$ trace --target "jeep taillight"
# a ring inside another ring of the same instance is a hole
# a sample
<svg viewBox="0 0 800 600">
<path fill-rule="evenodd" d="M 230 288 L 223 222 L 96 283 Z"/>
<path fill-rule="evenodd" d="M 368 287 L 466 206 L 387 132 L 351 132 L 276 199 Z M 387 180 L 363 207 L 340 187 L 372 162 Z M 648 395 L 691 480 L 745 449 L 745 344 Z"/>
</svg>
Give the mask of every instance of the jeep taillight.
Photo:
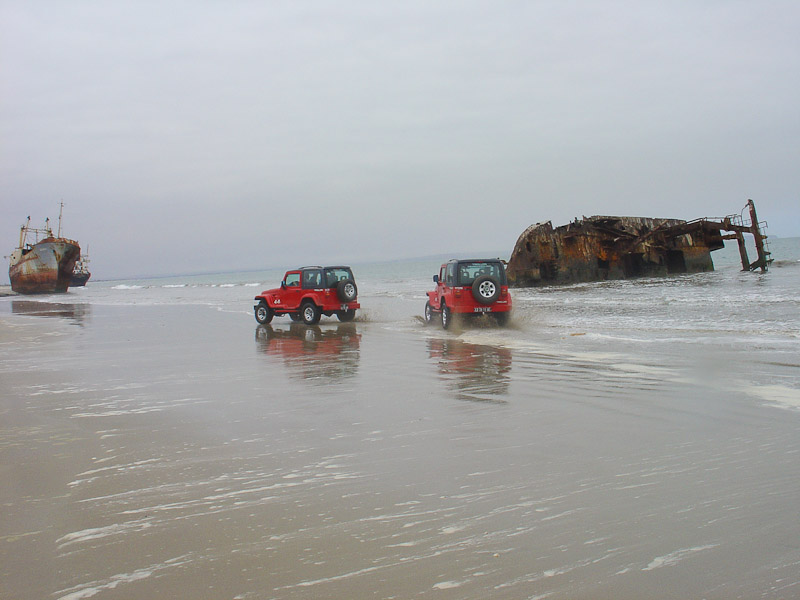
<svg viewBox="0 0 800 600">
<path fill-rule="evenodd" d="M 507 288 L 503 287 L 502 289 L 501 287 L 501 294 L 500 292 L 501 297 L 505 297 L 508 295 L 508 291 Z"/>
<path fill-rule="evenodd" d="M 460 288 L 455 288 L 454 290 L 454 294 L 456 297 L 460 297 L 462 293 L 462 289 Z"/>
</svg>

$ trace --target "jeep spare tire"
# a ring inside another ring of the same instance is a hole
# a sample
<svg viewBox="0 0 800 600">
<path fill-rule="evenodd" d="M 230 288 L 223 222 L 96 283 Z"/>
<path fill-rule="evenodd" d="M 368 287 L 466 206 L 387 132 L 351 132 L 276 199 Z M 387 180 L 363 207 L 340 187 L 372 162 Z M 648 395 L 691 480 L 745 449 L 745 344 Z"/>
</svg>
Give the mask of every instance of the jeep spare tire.
<svg viewBox="0 0 800 600">
<path fill-rule="evenodd" d="M 340 301 L 347 303 L 355 301 L 357 294 L 357 288 L 355 282 L 351 279 L 345 279 L 338 282 L 336 289 L 337 289 L 337 295 Z"/>
<path fill-rule="evenodd" d="M 499 281 L 490 275 L 484 275 L 475 279 L 472 285 L 472 293 L 475 300 L 479 303 L 488 305 L 493 303 L 499 298 L 500 292 L 500 288 Z"/>
</svg>

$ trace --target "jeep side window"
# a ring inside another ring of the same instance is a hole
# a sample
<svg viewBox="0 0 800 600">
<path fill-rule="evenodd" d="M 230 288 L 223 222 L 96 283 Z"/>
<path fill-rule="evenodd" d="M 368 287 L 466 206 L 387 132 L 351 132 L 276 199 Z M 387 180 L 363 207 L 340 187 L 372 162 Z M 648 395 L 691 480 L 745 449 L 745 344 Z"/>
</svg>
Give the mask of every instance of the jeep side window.
<svg viewBox="0 0 800 600">
<path fill-rule="evenodd" d="M 455 285 L 456 273 L 456 263 L 448 263 L 446 273 L 446 277 L 445 281 L 446 285 L 451 286 Z"/>
<path fill-rule="evenodd" d="M 300 282 L 300 273 L 290 273 L 287 274 L 284 282 L 285 286 L 290 287 L 295 287 L 299 286 Z"/>
<path fill-rule="evenodd" d="M 352 279 L 352 275 L 348 269 L 327 269 L 325 273 L 326 287 L 336 287 L 339 281 L 348 279 Z"/>
<path fill-rule="evenodd" d="M 302 287 L 305 289 L 313 289 L 322 287 L 321 271 L 317 270 L 307 270 L 303 272 Z"/>
</svg>

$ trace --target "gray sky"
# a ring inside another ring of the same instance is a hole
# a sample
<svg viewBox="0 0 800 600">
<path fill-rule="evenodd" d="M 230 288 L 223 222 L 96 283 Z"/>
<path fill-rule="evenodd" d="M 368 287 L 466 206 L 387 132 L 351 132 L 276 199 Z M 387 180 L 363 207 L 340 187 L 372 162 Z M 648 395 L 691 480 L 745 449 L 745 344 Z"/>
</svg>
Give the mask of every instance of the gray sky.
<svg viewBox="0 0 800 600">
<path fill-rule="evenodd" d="M 146 2 L 0 0 L 0 252 L 10 254 L 27 214 L 37 223 L 57 217 L 59 201 L 65 202 L 64 233 L 89 247 L 95 278 L 292 266 L 302 263 L 360 262 L 435 254 L 511 250 L 519 234 L 531 223 L 550 220 L 558 226 L 576 217 L 598 214 L 692 218 L 736 213 L 753 197 L 771 235 L 800 236 L 800 2 L 791 1 L 442 1 L 234 2 L 230 1 Z"/>
</svg>

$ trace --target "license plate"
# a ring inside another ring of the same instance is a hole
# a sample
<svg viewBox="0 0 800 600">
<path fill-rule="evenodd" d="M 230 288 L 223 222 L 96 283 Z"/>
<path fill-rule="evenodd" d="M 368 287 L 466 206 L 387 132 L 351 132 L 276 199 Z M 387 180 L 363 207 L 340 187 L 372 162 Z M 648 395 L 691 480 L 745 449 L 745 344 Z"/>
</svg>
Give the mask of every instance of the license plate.
<svg viewBox="0 0 800 600">
<path fill-rule="evenodd" d="M 474 312 L 477 313 L 490 312 L 492 308 L 488 307 L 474 307 Z"/>
</svg>

